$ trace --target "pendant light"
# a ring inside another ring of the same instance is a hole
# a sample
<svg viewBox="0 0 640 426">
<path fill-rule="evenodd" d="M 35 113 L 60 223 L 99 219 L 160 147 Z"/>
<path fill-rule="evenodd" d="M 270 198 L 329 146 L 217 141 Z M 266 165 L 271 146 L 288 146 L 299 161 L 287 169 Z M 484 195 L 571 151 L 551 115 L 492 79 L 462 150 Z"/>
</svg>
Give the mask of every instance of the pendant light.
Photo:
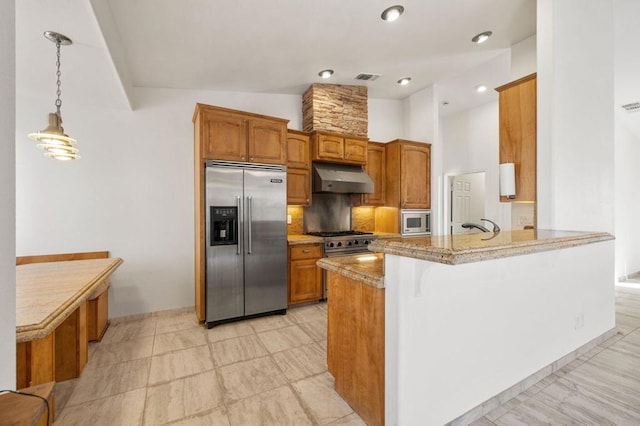
<svg viewBox="0 0 640 426">
<path fill-rule="evenodd" d="M 29 134 L 28 137 L 38 142 L 37 146 L 44 150 L 44 155 L 59 160 L 68 160 L 79 159 L 78 149 L 72 146 L 77 142 L 65 133 L 62 126 L 61 105 L 61 101 L 60 97 L 61 93 L 60 48 L 63 45 L 71 45 L 72 41 L 67 37 L 61 34 L 51 31 L 46 31 L 43 36 L 52 42 L 56 44 L 57 90 L 57 98 L 55 102 L 56 109 L 56 113 L 49 113 L 49 122 L 47 127 L 39 132 Z"/>
</svg>

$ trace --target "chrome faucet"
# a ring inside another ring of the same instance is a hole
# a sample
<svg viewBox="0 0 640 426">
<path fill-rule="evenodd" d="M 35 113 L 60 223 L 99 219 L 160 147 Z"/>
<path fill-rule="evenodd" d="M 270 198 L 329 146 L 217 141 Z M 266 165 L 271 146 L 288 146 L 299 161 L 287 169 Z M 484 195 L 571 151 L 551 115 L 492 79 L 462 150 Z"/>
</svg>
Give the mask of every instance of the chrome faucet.
<svg viewBox="0 0 640 426">
<path fill-rule="evenodd" d="M 469 229 L 475 228 L 480 230 L 483 232 L 491 232 L 487 228 L 481 225 L 473 223 L 463 223 L 461 226 L 462 228 Z"/>
<path fill-rule="evenodd" d="M 492 236 L 488 238 L 484 238 L 481 240 L 489 240 L 496 237 L 500 231 L 501 230 L 499 226 L 494 222 L 488 219 L 483 219 L 480 220 L 486 221 L 492 224 L 493 226 L 493 230 L 491 231 L 487 228 L 481 225 L 473 223 L 465 223 L 461 225 L 463 228 L 468 229 L 475 228 L 487 233 L 492 232 L 493 232 L 493 236 Z"/>
</svg>

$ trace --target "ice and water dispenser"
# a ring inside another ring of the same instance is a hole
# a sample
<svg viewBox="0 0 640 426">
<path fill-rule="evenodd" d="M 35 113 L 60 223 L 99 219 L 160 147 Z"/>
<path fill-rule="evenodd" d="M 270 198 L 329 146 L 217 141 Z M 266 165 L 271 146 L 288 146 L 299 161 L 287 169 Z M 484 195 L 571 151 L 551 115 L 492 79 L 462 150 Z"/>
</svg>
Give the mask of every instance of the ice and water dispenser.
<svg viewBox="0 0 640 426">
<path fill-rule="evenodd" d="M 210 241 L 211 246 L 224 245 L 236 245 L 238 242 L 238 226 L 237 207 L 233 206 L 227 207 L 215 206 L 211 206 L 210 209 L 211 230 Z"/>
</svg>

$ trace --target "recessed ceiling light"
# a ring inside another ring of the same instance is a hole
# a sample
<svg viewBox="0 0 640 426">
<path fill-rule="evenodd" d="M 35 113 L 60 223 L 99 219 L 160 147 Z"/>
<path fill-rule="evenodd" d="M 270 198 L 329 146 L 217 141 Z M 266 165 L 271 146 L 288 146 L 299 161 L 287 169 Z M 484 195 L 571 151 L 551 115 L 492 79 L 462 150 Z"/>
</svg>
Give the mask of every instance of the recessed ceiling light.
<svg viewBox="0 0 640 426">
<path fill-rule="evenodd" d="M 492 35 L 492 31 L 486 31 L 479 34 L 478 34 L 472 38 L 472 42 L 477 43 L 479 44 L 484 42 Z"/>
<path fill-rule="evenodd" d="M 381 15 L 381 18 L 386 21 L 392 22 L 396 20 L 400 17 L 404 11 L 404 7 L 400 5 L 396 5 L 388 8 L 383 11 Z"/>
<path fill-rule="evenodd" d="M 482 84 L 475 86 L 475 90 L 479 93 L 485 92 L 487 90 L 487 86 Z"/>
<path fill-rule="evenodd" d="M 326 69 L 319 72 L 318 75 L 324 79 L 328 79 L 329 78 L 333 75 L 334 71 L 331 69 Z"/>
<path fill-rule="evenodd" d="M 398 84 L 403 85 L 408 85 L 410 83 L 411 79 L 410 77 L 406 77 L 397 81 Z"/>
</svg>

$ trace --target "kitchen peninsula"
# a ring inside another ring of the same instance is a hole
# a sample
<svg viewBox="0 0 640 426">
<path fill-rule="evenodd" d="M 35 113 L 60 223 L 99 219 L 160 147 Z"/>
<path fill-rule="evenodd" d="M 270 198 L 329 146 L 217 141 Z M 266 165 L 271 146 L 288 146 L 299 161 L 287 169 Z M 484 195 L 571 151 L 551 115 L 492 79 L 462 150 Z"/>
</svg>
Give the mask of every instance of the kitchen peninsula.
<svg viewBox="0 0 640 426">
<path fill-rule="evenodd" d="M 369 303 L 365 310 L 352 309 L 369 317 L 364 321 L 356 321 L 358 333 L 368 336 L 358 342 L 375 352 L 376 342 L 382 335 L 383 350 L 376 349 L 384 361 L 384 372 L 378 382 L 384 401 L 382 415 L 386 424 L 412 424 L 439 425 L 454 421 L 467 424 L 554 372 L 615 333 L 613 238 L 610 234 L 543 230 L 526 230 L 509 232 L 387 239 L 375 241 L 368 249 L 379 253 L 368 262 L 344 258 L 323 259 L 317 264 L 330 271 L 328 355 L 329 371 L 336 375 L 342 371 L 330 367 L 345 361 L 332 359 L 336 354 L 348 355 L 331 344 L 332 322 L 341 321 L 333 316 L 331 292 L 347 286 L 363 303 Z M 358 381 L 336 377 L 336 388 L 360 415 L 359 408 L 366 405 L 338 388 L 341 381 L 349 388 L 357 385 Z M 361 298 L 366 286 L 379 293 L 372 298 Z M 381 399 L 374 389 L 365 393 Z M 374 313 L 381 313 L 383 320 L 376 322 Z M 384 303 L 375 304 L 382 294 Z M 381 419 L 369 424 L 383 424 Z M 332 331 L 339 335 L 341 328 Z"/>
</svg>

